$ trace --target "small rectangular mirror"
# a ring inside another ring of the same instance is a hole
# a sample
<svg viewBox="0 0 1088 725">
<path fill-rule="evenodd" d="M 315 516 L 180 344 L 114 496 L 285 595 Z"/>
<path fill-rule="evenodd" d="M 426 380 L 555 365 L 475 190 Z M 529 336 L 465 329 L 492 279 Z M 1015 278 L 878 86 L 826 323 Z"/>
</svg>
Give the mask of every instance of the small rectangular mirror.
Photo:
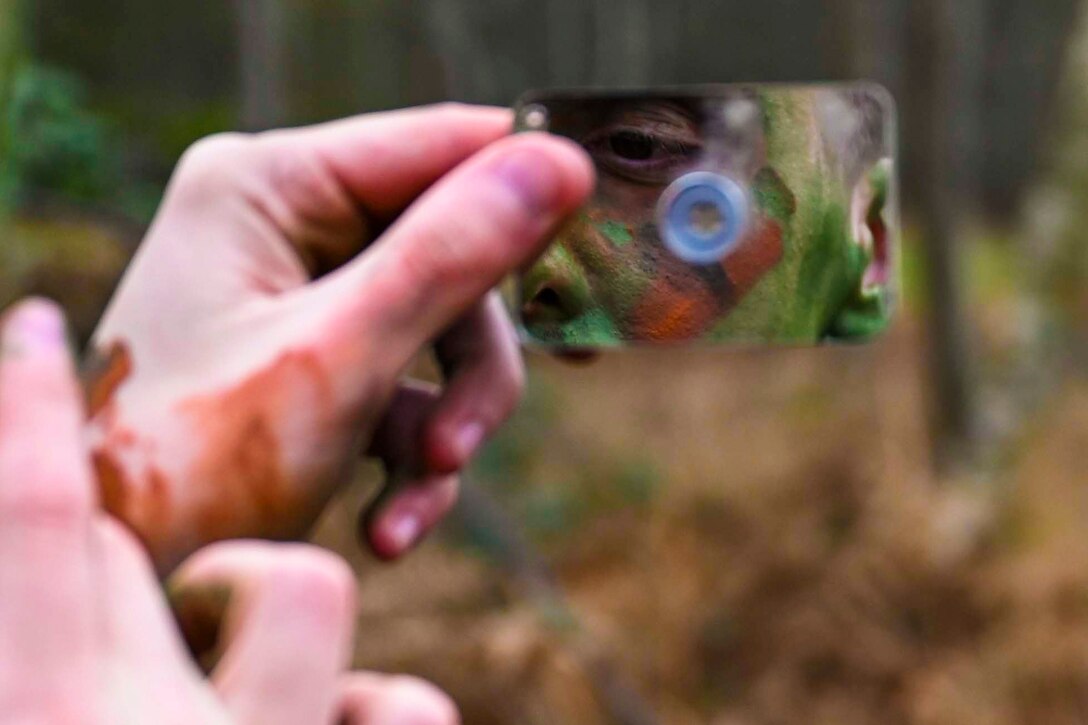
<svg viewBox="0 0 1088 725">
<path fill-rule="evenodd" d="M 897 296 L 898 230 L 894 101 L 883 88 L 870 84 L 838 85 L 729 85 L 650 91 L 546 91 L 526 93 L 516 105 L 517 130 L 560 134 L 582 145 L 594 160 L 599 181 L 593 198 L 559 234 L 546 253 L 508 287 L 509 301 L 526 343 L 551 348 L 603 348 L 639 344 L 719 343 L 812 345 L 833 341 L 866 341 L 888 327 Z"/>
</svg>

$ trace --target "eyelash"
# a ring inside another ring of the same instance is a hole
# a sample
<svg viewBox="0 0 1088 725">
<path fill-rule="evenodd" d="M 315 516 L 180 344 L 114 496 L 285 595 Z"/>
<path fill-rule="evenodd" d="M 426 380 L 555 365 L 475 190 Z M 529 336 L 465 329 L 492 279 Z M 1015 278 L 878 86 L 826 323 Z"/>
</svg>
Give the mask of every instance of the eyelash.
<svg viewBox="0 0 1088 725">
<path fill-rule="evenodd" d="M 636 181 L 655 182 L 663 181 L 667 172 L 695 156 L 702 149 L 699 144 L 676 138 L 650 132 L 637 127 L 619 126 L 607 129 L 585 140 L 584 145 L 603 166 L 617 174 Z M 625 158 L 616 148 L 616 143 L 623 142 L 645 143 L 651 155 L 646 159 Z"/>
</svg>

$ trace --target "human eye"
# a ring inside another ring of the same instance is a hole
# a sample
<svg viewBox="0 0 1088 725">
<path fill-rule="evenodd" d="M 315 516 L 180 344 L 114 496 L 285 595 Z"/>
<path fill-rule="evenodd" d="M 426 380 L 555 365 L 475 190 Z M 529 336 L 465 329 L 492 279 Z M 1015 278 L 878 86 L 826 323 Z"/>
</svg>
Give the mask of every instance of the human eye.
<svg viewBox="0 0 1088 725">
<path fill-rule="evenodd" d="M 600 167 L 618 176 L 641 183 L 666 183 L 677 169 L 691 164 L 703 147 L 695 134 L 688 129 L 665 123 L 648 121 L 642 122 L 618 122 L 587 136 L 583 143 Z"/>
</svg>

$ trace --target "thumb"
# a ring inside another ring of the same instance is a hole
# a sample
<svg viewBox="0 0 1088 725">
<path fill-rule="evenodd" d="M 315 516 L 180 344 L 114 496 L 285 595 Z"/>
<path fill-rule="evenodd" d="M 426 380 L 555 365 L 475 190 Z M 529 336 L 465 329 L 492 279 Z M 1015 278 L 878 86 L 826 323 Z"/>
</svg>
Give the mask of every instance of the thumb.
<svg viewBox="0 0 1088 725">
<path fill-rule="evenodd" d="M 569 140 L 538 134 L 523 134 L 496 142 L 443 178 L 413 204 L 380 239 L 352 263 L 313 286 L 308 293 L 317 296 L 335 328 L 324 339 L 361 345 L 372 352 L 378 340 L 384 356 L 399 368 L 461 316 L 504 277 L 538 257 L 562 221 L 584 203 L 593 186 L 594 172 L 590 159 L 582 149 Z"/>
</svg>

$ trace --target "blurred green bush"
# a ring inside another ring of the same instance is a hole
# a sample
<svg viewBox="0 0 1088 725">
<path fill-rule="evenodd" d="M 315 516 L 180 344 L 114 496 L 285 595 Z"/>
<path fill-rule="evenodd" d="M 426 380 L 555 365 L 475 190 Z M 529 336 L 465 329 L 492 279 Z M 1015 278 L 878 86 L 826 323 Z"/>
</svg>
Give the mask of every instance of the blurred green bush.
<svg viewBox="0 0 1088 725">
<path fill-rule="evenodd" d="M 76 75 L 61 70 L 32 64 L 23 64 L 14 72 L 9 101 L 4 109 L 5 119 L 0 129 L 4 135 L 2 146 L 7 150 L 3 184 L 8 203 L 15 205 L 39 195 L 60 195 L 75 201 L 93 201 L 102 199 L 116 187 L 120 177 L 118 154 L 103 119 L 88 109 L 86 89 Z"/>
</svg>

